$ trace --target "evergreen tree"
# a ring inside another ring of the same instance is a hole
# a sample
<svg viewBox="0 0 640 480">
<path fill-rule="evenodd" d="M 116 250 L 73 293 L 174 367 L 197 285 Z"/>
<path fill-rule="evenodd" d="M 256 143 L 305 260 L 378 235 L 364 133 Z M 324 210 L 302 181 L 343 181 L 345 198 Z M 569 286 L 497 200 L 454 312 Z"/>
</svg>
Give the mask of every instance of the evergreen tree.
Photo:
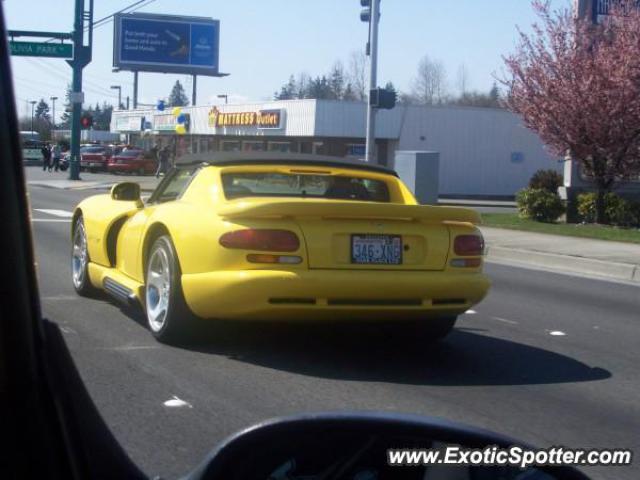
<svg viewBox="0 0 640 480">
<path fill-rule="evenodd" d="M 311 80 L 308 91 L 308 98 L 319 99 L 328 99 L 332 98 L 332 90 L 327 78 L 324 74 L 322 77 L 319 76 Z"/>
<path fill-rule="evenodd" d="M 346 86 L 343 93 L 343 100 L 348 101 L 353 101 L 358 100 L 358 98 L 357 94 L 354 90 L 351 83 L 349 81 Z"/>
<path fill-rule="evenodd" d="M 345 78 L 344 69 L 341 62 L 337 61 L 334 65 L 329 73 L 328 78 L 329 90 L 328 94 L 330 99 L 342 99 L 344 94 L 345 84 Z"/>
<path fill-rule="evenodd" d="M 60 118 L 61 121 L 58 123 L 58 127 L 62 129 L 69 129 L 71 122 L 71 115 L 72 105 L 70 101 L 70 97 L 72 92 L 71 84 L 68 84 L 65 96 L 64 110 Z"/>
<path fill-rule="evenodd" d="M 188 106 L 189 102 L 188 98 L 182 85 L 179 81 L 176 81 L 171 91 L 168 101 L 168 106 L 172 107 L 181 106 Z"/>
<path fill-rule="evenodd" d="M 36 106 L 35 110 L 34 117 L 39 120 L 44 120 L 48 122 L 50 121 L 50 108 L 47 102 L 42 98 Z"/>
<path fill-rule="evenodd" d="M 276 92 L 274 95 L 274 100 L 283 100 L 296 99 L 298 90 L 295 79 L 293 75 L 291 75 L 287 83 L 281 87 L 280 92 Z"/>
</svg>

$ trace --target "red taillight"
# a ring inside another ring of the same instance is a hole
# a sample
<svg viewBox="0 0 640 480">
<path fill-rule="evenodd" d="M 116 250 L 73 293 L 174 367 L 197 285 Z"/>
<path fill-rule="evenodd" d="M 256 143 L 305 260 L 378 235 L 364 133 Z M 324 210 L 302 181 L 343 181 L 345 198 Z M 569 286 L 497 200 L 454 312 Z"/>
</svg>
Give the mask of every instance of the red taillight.
<svg viewBox="0 0 640 480">
<path fill-rule="evenodd" d="M 483 255 L 484 251 L 484 238 L 480 235 L 460 235 L 454 238 L 454 251 L 456 255 L 463 256 L 476 256 Z"/>
<path fill-rule="evenodd" d="M 219 241 L 222 246 L 226 248 L 250 250 L 292 252 L 298 250 L 300 245 L 297 235 L 293 232 L 285 230 L 251 229 L 246 229 L 229 232 L 222 235 Z"/>
</svg>

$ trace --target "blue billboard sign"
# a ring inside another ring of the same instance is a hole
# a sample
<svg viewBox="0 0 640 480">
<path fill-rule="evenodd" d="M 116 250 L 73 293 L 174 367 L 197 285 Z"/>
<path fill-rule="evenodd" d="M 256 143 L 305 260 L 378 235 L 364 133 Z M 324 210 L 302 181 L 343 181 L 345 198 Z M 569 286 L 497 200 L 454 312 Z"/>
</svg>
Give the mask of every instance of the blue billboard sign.
<svg viewBox="0 0 640 480">
<path fill-rule="evenodd" d="M 219 76 L 219 20 L 197 17 L 183 17 L 149 14 L 116 14 L 114 18 L 114 67 L 124 70 Z"/>
</svg>

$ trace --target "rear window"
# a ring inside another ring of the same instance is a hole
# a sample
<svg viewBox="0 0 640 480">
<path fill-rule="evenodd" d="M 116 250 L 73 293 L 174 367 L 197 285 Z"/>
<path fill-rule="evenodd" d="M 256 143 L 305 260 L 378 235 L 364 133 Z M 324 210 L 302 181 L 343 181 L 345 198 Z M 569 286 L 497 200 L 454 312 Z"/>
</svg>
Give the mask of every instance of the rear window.
<svg viewBox="0 0 640 480">
<path fill-rule="evenodd" d="M 84 147 L 80 149 L 81 153 L 103 153 L 105 152 L 105 148 L 101 147 Z"/>
<path fill-rule="evenodd" d="M 387 184 L 383 181 L 354 176 L 344 175 L 292 174 L 270 172 L 268 173 L 227 173 L 222 175 L 223 186 L 225 195 L 229 199 L 245 197 L 258 197 L 267 196 L 288 197 L 319 198 L 383 202 L 389 202 L 390 198 Z"/>
<path fill-rule="evenodd" d="M 126 149 L 117 154 L 119 155 L 117 156 L 124 157 L 135 157 L 139 156 L 142 152 L 142 150 Z"/>
</svg>

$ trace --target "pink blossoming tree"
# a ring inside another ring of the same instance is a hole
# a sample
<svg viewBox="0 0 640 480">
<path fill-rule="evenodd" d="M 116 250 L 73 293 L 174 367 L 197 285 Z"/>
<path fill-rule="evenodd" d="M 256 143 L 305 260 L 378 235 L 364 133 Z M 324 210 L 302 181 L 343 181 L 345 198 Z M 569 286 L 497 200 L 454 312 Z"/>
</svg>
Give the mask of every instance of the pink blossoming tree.
<svg viewBox="0 0 640 480">
<path fill-rule="evenodd" d="M 559 156 L 568 154 L 582 165 L 583 171 L 592 178 L 597 189 L 596 222 L 604 222 L 604 197 L 617 183 L 640 174 L 640 12 L 632 1 L 620 0 L 611 7 L 610 14 L 599 25 L 594 25 L 588 20 L 577 19 L 569 9 L 551 11 L 548 0 L 533 0 L 533 5 L 541 22 L 534 24 L 531 35 L 519 30 L 519 41 L 514 53 L 504 57 L 508 76 L 501 81 L 509 89 L 506 101 L 508 108 L 522 116 L 527 127 L 538 133 L 544 142 Z"/>
</svg>

